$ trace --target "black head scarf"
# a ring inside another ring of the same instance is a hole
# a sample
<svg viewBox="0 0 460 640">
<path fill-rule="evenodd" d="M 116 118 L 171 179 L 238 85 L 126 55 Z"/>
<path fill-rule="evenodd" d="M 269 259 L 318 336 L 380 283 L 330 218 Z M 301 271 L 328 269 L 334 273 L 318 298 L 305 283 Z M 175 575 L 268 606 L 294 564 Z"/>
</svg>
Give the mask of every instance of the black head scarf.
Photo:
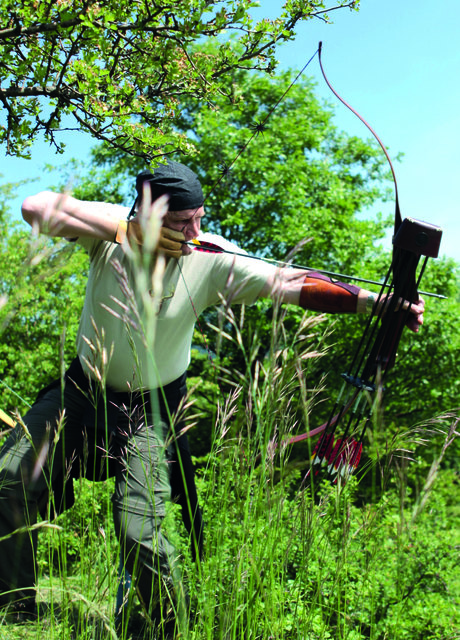
<svg viewBox="0 0 460 640">
<path fill-rule="evenodd" d="M 140 173 L 136 179 L 136 185 L 137 197 L 130 214 L 130 218 L 134 213 L 136 205 L 142 200 L 144 184 L 148 183 L 150 187 L 152 202 L 161 196 L 165 194 L 169 196 L 169 203 L 168 207 L 170 211 L 179 211 L 189 209 L 197 209 L 203 205 L 204 199 L 201 185 L 197 176 L 193 171 L 186 166 L 180 163 L 168 160 L 167 164 L 160 165 L 154 169 L 153 173 L 147 170 Z"/>
</svg>

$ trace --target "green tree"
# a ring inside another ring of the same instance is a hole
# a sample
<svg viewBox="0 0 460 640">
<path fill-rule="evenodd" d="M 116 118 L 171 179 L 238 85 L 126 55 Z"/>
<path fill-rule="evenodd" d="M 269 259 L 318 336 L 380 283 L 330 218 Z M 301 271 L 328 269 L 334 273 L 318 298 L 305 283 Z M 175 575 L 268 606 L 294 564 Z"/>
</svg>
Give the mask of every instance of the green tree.
<svg viewBox="0 0 460 640">
<path fill-rule="evenodd" d="M 75 338 L 83 300 L 87 259 L 83 252 L 62 241 L 58 242 L 44 237 L 34 238 L 18 223 L 9 222 L 7 202 L 15 185 L 6 185 L 1 188 L 0 217 L 0 262 L 2 266 L 0 277 L 0 382 L 2 402 L 1 409 L 11 411 L 18 408 L 22 411 L 32 402 L 40 388 L 61 374 L 61 368 L 70 362 L 75 353 Z"/>
<path fill-rule="evenodd" d="M 380 185 L 387 171 L 381 154 L 375 145 L 338 131 L 334 125 L 332 111 L 321 104 L 315 96 L 312 81 L 304 79 L 293 85 L 257 135 L 256 127 L 280 100 L 293 80 L 294 74 L 286 73 L 273 78 L 237 71 L 229 78 L 226 93 L 233 92 L 237 106 L 229 104 L 223 95 L 211 105 L 197 99 L 184 100 L 183 110 L 176 119 L 176 126 L 180 132 L 192 132 L 198 152 L 185 161 L 200 175 L 206 196 L 206 230 L 220 233 L 258 256 L 282 259 L 297 245 L 310 238 L 297 252 L 295 261 L 315 267 L 360 274 L 360 265 L 367 265 L 376 251 L 369 239 L 382 238 L 385 226 L 383 220 L 358 220 L 356 213 L 387 193 Z M 134 175 L 146 165 L 141 161 L 134 161 L 104 145 L 93 150 L 94 163 L 91 168 L 83 167 L 80 181 L 74 179 L 79 164 L 69 167 L 69 176 L 63 176 L 63 185 L 71 178 L 76 186 L 75 193 L 78 197 L 131 204 L 134 197 Z M 216 347 L 215 333 L 205 331 L 206 321 L 216 325 L 216 316 L 211 311 L 200 323 L 201 330 L 196 332 L 196 343 L 202 347 L 195 353 L 191 370 L 192 376 L 214 379 L 214 369 L 207 361 L 202 331 L 208 333 L 206 341 L 214 351 L 219 351 L 223 363 L 235 371 L 245 372 L 246 363 L 244 353 L 225 342 L 223 348 Z M 256 309 L 246 310 L 245 335 L 259 334 L 259 356 L 267 352 L 271 339 L 272 313 L 270 305 L 262 302 Z M 301 317 L 301 311 L 290 309 L 286 321 L 286 326 L 295 330 Z M 209 388 L 205 388 L 201 398 L 203 405 L 208 406 Z"/>
<path fill-rule="evenodd" d="M 2 0 L 0 4 L 0 96 L 7 124 L 0 129 L 0 142 L 7 144 L 7 154 L 26 156 L 33 141 L 40 132 L 61 152 L 63 148 L 57 133 L 61 128 L 82 130 L 130 155 L 151 159 L 166 154 L 190 151 L 191 146 L 186 136 L 171 128 L 171 124 L 185 97 L 196 96 L 211 101 L 225 92 L 225 76 L 234 69 L 259 69 L 270 71 L 275 67 L 275 45 L 293 38 L 295 26 L 300 21 L 326 15 L 323 0 L 288 0 L 278 19 L 255 22 L 249 12 L 257 3 L 251 0 L 142 0 L 134 4 L 126 0 L 60 0 L 26 0 L 20 3 Z M 212 54 L 202 52 L 193 45 L 205 39 L 211 39 L 220 42 Z M 358 1 L 338 0 L 336 8 L 358 6 Z"/>
<path fill-rule="evenodd" d="M 391 256 L 377 245 L 391 221 L 389 215 L 370 220 L 358 215 L 379 198 L 389 199 L 388 214 L 392 209 L 392 195 L 386 162 L 379 148 L 374 143 L 345 135 L 334 126 L 333 113 L 317 101 L 312 83 L 305 79 L 295 84 L 258 133 L 257 128 L 293 81 L 293 74 L 287 73 L 271 78 L 235 71 L 226 90 L 235 94 L 237 107 L 228 104 L 224 98 L 209 105 L 199 100 L 186 101 L 176 124 L 180 132 L 193 132 L 197 153 L 185 161 L 200 174 L 206 195 L 205 229 L 220 233 L 256 255 L 282 260 L 297 245 L 308 238 L 295 255 L 295 262 L 347 274 L 361 275 L 379 281 L 388 268 Z M 399 348 L 396 366 L 388 376 L 385 417 L 387 426 L 381 437 L 401 426 L 413 424 L 460 405 L 458 370 L 460 355 L 458 336 L 454 326 L 458 312 L 456 266 L 451 260 L 430 260 L 422 288 L 449 296 L 447 301 L 427 299 L 427 322 L 418 336 L 406 332 Z M 94 162 L 88 173 L 85 166 L 76 191 L 81 197 L 103 199 L 131 204 L 134 198 L 133 177 L 144 165 L 106 147 L 97 147 L 93 153 Z M 332 347 L 310 372 L 318 380 L 328 374 L 325 397 L 335 398 L 343 381 L 339 374 L 347 369 L 365 323 L 364 319 L 340 316 L 326 320 L 333 330 L 325 344 Z M 257 333 L 261 359 L 269 348 L 273 316 L 270 304 L 262 302 L 245 312 L 244 330 L 247 336 Z M 213 367 L 207 362 L 202 331 L 207 334 L 207 343 L 215 350 L 215 333 L 206 331 L 206 320 L 216 325 L 216 317 L 209 313 L 201 322 L 195 340 L 202 348 L 195 353 L 191 370 L 193 376 L 201 376 L 208 366 L 207 380 L 213 380 Z M 220 354 L 229 370 L 244 371 L 246 364 L 242 352 L 225 341 Z M 297 309 L 288 309 L 285 321 L 288 330 L 297 327 L 301 315 Z M 324 402 L 316 417 L 318 424 L 330 410 L 330 404 Z M 202 404 L 209 407 L 207 387 L 202 396 Z M 70 172 L 79 170 L 76 164 Z"/>
</svg>

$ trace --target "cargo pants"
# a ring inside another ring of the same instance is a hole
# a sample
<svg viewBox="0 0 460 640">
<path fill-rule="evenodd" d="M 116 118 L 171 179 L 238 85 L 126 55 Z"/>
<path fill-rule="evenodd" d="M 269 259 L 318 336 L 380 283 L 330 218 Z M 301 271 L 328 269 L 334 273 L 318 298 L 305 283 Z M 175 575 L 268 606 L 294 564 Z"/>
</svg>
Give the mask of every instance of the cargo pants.
<svg viewBox="0 0 460 640">
<path fill-rule="evenodd" d="M 70 507 L 69 479 L 79 477 L 99 480 L 115 476 L 115 490 L 112 498 L 114 524 L 120 543 L 123 561 L 148 611 L 153 610 L 162 596 L 162 585 L 170 589 L 174 551 L 162 531 L 162 523 L 165 513 L 165 503 L 170 497 L 171 491 L 168 466 L 171 453 L 166 441 L 168 427 L 157 411 L 148 410 L 143 402 L 115 405 L 111 402 L 109 412 L 102 410 L 92 425 L 87 424 L 86 416 L 94 412 L 95 403 L 74 384 L 67 380 L 63 392 L 58 384 L 44 393 L 15 428 L 0 451 L 0 605 L 22 602 L 27 610 L 34 601 L 37 578 L 37 530 L 34 526 L 39 513 L 47 518 L 47 505 L 52 505 L 51 516 Z"/>
</svg>

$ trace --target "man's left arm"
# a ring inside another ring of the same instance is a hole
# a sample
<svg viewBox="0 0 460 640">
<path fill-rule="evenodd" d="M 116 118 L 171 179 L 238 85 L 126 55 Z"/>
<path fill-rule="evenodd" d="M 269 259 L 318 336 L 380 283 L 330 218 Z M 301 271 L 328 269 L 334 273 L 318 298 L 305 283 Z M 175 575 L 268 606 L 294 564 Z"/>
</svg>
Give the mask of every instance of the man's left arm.
<svg viewBox="0 0 460 640">
<path fill-rule="evenodd" d="M 303 308 L 326 313 L 354 313 L 369 314 L 380 309 L 375 309 L 375 305 L 379 305 L 379 308 L 387 303 L 389 296 L 383 296 L 379 298 L 377 294 L 354 285 L 333 280 L 323 274 L 296 269 L 280 269 L 269 277 L 260 294 L 261 297 L 268 297 L 279 302 L 294 304 Z M 424 303 L 422 298 L 416 302 L 400 301 L 404 308 L 410 307 L 411 316 L 407 324 L 412 331 L 417 332 L 423 323 Z"/>
</svg>

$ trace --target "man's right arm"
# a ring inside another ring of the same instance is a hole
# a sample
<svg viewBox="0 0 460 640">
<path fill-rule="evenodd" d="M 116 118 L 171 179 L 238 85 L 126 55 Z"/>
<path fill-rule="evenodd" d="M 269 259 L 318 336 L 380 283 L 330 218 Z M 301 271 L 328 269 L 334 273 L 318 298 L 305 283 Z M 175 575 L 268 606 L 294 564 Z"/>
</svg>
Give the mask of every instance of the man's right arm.
<svg viewBox="0 0 460 640">
<path fill-rule="evenodd" d="M 81 201 L 67 194 L 59 194 L 49 191 L 43 191 L 33 196 L 27 197 L 22 204 L 22 215 L 24 219 L 36 232 L 55 237 L 62 237 L 73 239 L 84 237 L 94 238 L 120 244 L 127 238 L 130 244 L 142 245 L 143 241 L 143 232 L 139 219 L 135 217 L 127 221 L 129 211 L 128 207 L 101 202 Z M 177 259 L 182 256 L 182 243 L 185 239 L 184 233 L 161 226 L 157 245 L 165 256 Z"/>
<path fill-rule="evenodd" d="M 66 194 L 59 194 L 48 191 L 44 191 L 32 196 L 27 197 L 24 201 L 22 207 L 22 213 L 24 220 L 38 232 L 55 237 L 65 237 L 69 238 L 84 237 L 91 237 L 114 242 L 120 225 L 125 224 L 129 208 L 103 203 L 82 201 Z"/>
</svg>

